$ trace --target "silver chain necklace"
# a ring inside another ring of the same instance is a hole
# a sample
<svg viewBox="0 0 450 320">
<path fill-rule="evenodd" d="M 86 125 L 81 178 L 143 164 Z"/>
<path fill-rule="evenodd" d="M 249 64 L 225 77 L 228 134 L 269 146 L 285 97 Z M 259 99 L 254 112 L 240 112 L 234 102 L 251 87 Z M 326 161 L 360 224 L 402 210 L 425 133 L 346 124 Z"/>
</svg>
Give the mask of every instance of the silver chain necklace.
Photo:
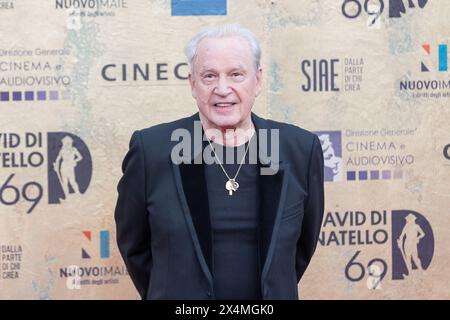
<svg viewBox="0 0 450 320">
<path fill-rule="evenodd" d="M 228 190 L 230 196 L 235 192 L 236 192 L 239 187 L 239 183 L 236 180 L 237 177 L 244 161 L 248 150 L 249 148 L 251 137 L 249 140 L 243 157 L 236 173 L 234 177 L 230 179 L 230 177 L 224 168 L 217 155 L 214 148 L 211 143 L 208 137 L 207 138 L 210 146 L 214 153 L 215 157 L 217 160 L 222 170 L 228 179 L 225 185 L 225 189 Z"/>
</svg>

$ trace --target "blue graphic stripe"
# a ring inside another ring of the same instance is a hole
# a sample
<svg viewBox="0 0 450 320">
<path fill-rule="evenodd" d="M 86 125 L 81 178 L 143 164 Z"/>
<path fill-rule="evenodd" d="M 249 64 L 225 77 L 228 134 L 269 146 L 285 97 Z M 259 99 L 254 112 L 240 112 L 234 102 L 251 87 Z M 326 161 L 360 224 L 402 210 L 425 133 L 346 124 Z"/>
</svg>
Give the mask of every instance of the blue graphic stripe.
<svg viewBox="0 0 450 320">
<path fill-rule="evenodd" d="M 109 239 L 109 231 L 105 230 L 101 230 L 103 231 L 100 231 L 100 254 L 101 258 L 109 258 L 110 254 Z"/>
<path fill-rule="evenodd" d="M 172 0 L 171 4 L 172 16 L 193 16 L 216 15 L 227 15 L 227 0 Z"/>
<path fill-rule="evenodd" d="M 448 71 L 448 54 L 447 45 L 445 44 L 440 44 L 439 47 L 439 71 L 442 72 Z"/>
</svg>

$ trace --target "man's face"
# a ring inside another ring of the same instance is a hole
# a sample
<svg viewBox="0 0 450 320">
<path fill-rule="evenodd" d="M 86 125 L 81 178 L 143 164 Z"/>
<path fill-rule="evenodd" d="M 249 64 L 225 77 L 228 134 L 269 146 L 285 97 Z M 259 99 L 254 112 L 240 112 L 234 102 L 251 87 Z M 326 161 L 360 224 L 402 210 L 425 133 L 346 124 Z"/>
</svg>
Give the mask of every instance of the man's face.
<svg viewBox="0 0 450 320">
<path fill-rule="evenodd" d="M 189 75 L 189 79 L 193 96 L 196 100 L 200 113 L 214 126 L 220 128 L 233 128 L 237 127 L 250 119 L 250 112 L 255 100 L 261 90 L 261 68 L 255 71 L 255 65 L 249 44 L 241 37 L 227 37 L 225 38 L 206 38 L 201 41 L 197 50 L 197 56 L 194 62 L 193 75 Z"/>
</svg>

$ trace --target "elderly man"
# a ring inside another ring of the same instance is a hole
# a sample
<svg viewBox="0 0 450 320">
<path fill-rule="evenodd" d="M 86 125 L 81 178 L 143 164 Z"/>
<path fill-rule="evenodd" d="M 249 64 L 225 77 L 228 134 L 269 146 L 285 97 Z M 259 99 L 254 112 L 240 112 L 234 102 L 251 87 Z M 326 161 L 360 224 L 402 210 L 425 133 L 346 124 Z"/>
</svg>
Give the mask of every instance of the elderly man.
<svg viewBox="0 0 450 320">
<path fill-rule="evenodd" d="M 189 81 L 199 112 L 189 117 L 134 132 L 131 138 L 129 151 L 123 162 L 123 176 L 118 185 L 118 198 L 115 214 L 118 246 L 133 282 L 143 299 L 299 299 L 297 285 L 306 269 L 315 250 L 323 217 L 324 194 L 323 183 L 323 156 L 321 146 L 317 136 L 297 126 L 263 119 L 251 112 L 255 99 L 261 91 L 262 71 L 260 64 L 260 46 L 252 32 L 237 25 L 207 28 L 197 34 L 186 47 L 186 53 L 191 69 Z M 182 138 L 191 137 L 187 143 Z"/>
</svg>

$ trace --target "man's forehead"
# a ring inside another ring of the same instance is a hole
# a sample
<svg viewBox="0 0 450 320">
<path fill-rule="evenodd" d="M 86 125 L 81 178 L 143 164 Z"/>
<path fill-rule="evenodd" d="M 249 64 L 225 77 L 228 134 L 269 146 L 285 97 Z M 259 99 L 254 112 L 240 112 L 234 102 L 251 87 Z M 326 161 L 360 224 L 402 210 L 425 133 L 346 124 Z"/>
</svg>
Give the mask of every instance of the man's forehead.
<svg viewBox="0 0 450 320">
<path fill-rule="evenodd" d="M 205 53 L 216 50 L 214 49 L 220 50 L 226 48 L 241 51 L 248 53 L 251 53 L 250 45 L 248 43 L 246 39 L 240 36 L 231 36 L 229 37 L 209 37 L 201 40 L 198 45 L 197 51 L 197 55 L 201 53 Z"/>
<path fill-rule="evenodd" d="M 217 63 L 211 62 L 202 63 L 199 67 L 199 71 L 200 73 L 208 71 L 213 71 L 219 69 L 225 69 L 230 71 L 233 70 L 238 70 L 247 69 L 250 67 L 240 62 L 232 62 L 228 64 L 224 64 L 217 61 Z"/>
<path fill-rule="evenodd" d="M 198 66 L 200 71 L 225 67 L 228 69 L 245 69 L 249 67 L 247 65 L 252 63 L 252 55 L 249 44 L 241 37 L 228 37 L 226 38 L 208 38 L 201 41 L 198 47 L 196 55 L 196 63 Z"/>
</svg>

